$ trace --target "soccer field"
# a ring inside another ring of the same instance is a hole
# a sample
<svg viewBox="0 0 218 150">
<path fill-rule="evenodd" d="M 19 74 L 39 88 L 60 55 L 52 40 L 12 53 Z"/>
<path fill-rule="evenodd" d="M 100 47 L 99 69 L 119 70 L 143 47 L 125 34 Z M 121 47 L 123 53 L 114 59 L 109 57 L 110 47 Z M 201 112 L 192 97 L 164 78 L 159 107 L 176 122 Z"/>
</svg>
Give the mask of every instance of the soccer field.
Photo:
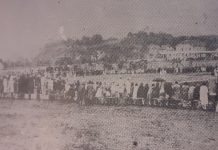
<svg viewBox="0 0 218 150">
<path fill-rule="evenodd" d="M 0 150 L 134 150 L 152 150 L 156 149 L 169 150 L 181 149 L 200 150 L 215 150 L 218 146 L 218 129 L 218 115 L 217 113 L 194 110 L 185 110 L 161 108 L 143 107 L 130 106 L 126 107 L 106 106 L 80 106 L 73 104 L 57 102 L 25 100 L 0 100 Z"/>
</svg>

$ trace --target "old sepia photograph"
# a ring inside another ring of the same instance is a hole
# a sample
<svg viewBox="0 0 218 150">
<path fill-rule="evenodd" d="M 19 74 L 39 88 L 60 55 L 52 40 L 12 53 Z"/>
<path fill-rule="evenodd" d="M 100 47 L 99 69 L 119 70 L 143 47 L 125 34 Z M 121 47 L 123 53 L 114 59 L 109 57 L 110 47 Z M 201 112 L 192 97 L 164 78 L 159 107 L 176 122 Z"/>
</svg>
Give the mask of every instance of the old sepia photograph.
<svg viewBox="0 0 218 150">
<path fill-rule="evenodd" d="M 218 150 L 218 0 L 0 0 L 0 150 Z"/>
</svg>

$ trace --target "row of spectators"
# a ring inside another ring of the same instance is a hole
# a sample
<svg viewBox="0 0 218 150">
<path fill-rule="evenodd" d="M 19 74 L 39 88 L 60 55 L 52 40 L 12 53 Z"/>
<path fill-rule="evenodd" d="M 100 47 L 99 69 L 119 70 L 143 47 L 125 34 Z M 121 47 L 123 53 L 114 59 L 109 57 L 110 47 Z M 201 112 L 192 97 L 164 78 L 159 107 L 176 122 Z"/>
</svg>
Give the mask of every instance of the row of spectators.
<svg viewBox="0 0 218 150">
<path fill-rule="evenodd" d="M 176 106 L 197 108 L 200 107 L 206 109 L 210 107 L 215 107 L 216 103 L 216 98 L 218 87 L 214 78 L 208 81 L 195 83 L 179 83 L 177 82 L 173 83 L 167 82 L 161 79 L 154 81 L 150 83 L 135 83 L 130 80 L 121 80 L 114 82 L 98 82 L 86 81 L 88 82 L 74 81 L 74 77 L 61 76 L 55 77 L 50 74 L 42 73 L 28 73 L 24 74 L 22 73 L 20 74 L 13 74 L 2 76 L 0 78 L 0 97 L 4 98 L 23 99 L 48 99 L 52 100 L 59 99 L 65 99 L 73 101 L 71 102 L 76 102 L 82 105 L 84 104 L 88 105 L 95 104 L 122 105 L 132 104 L 135 105 L 143 105 L 166 106 Z"/>
<path fill-rule="evenodd" d="M 155 68 L 151 69 L 147 68 L 148 69 L 129 70 L 108 70 L 106 68 L 105 72 L 104 70 L 90 70 L 82 69 L 78 67 L 74 67 L 73 69 L 68 66 L 61 66 L 51 67 L 51 66 L 46 68 L 46 72 L 51 73 L 61 73 L 61 72 L 65 74 L 69 73 L 74 75 L 77 76 L 87 76 L 96 75 L 109 74 L 131 74 L 150 73 L 159 73 L 163 70 L 165 70 L 167 74 L 178 73 L 195 73 L 204 72 L 208 72 L 213 74 L 216 67 L 212 66 L 200 67 L 192 67 L 174 68 Z"/>
</svg>

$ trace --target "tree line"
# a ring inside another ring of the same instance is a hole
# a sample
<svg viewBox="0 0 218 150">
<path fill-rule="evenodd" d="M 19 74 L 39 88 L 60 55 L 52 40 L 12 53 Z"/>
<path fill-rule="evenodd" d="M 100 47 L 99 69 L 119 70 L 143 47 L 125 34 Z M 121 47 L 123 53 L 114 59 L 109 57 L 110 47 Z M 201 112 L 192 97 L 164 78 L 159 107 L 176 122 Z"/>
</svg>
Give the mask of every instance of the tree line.
<svg viewBox="0 0 218 150">
<path fill-rule="evenodd" d="M 73 40 L 69 38 L 69 39 L 65 41 L 61 41 L 59 45 L 62 44 L 62 47 L 55 50 L 58 56 L 61 54 L 57 51 L 65 52 L 65 56 L 69 57 L 70 56 L 72 60 L 66 59 L 72 63 L 74 63 L 76 59 L 76 56 L 80 55 L 80 63 L 92 63 L 91 55 L 95 55 L 96 51 L 101 51 L 107 54 L 98 61 L 100 61 L 105 64 L 110 63 L 125 61 L 125 59 L 132 58 L 135 54 L 140 56 L 148 52 L 148 45 L 153 44 L 161 46 L 164 45 L 168 45 L 174 48 L 179 44 L 186 43 L 191 45 L 195 47 L 195 46 L 204 47 L 208 50 L 216 50 L 218 47 L 218 36 L 216 35 L 189 36 L 174 36 L 170 34 L 166 33 L 157 33 L 140 31 L 136 33 L 129 32 L 124 38 L 120 39 L 112 38 L 108 39 L 104 39 L 101 34 L 96 34 L 90 37 L 85 36 L 80 39 Z M 53 49 L 55 49 L 55 46 L 58 47 L 58 43 L 54 46 L 50 48 L 48 47 L 44 49 L 43 54 L 39 57 L 44 57 L 47 63 L 46 56 L 54 56 Z M 137 52 L 133 51 L 137 49 Z M 47 51 L 47 53 L 44 52 Z"/>
</svg>

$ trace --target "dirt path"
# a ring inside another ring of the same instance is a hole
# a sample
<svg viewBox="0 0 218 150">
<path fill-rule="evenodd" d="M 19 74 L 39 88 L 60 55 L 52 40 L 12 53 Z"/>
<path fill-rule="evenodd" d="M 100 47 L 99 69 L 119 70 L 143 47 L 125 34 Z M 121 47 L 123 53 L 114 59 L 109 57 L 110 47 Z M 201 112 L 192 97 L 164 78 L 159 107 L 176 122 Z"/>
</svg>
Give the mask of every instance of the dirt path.
<svg viewBox="0 0 218 150">
<path fill-rule="evenodd" d="M 51 103 L 43 101 L 10 101 L 2 100 L 0 103 L 0 149 L 5 150 L 78 150 L 124 150 L 122 149 L 129 150 L 135 149 L 140 150 L 148 150 L 159 149 L 168 150 L 172 149 L 209 150 L 215 150 L 218 146 L 218 129 L 218 114 L 209 112 L 198 111 L 178 110 L 157 108 L 139 107 L 109 107 L 103 106 L 81 107 L 71 104 L 63 104 L 56 102 Z"/>
</svg>

